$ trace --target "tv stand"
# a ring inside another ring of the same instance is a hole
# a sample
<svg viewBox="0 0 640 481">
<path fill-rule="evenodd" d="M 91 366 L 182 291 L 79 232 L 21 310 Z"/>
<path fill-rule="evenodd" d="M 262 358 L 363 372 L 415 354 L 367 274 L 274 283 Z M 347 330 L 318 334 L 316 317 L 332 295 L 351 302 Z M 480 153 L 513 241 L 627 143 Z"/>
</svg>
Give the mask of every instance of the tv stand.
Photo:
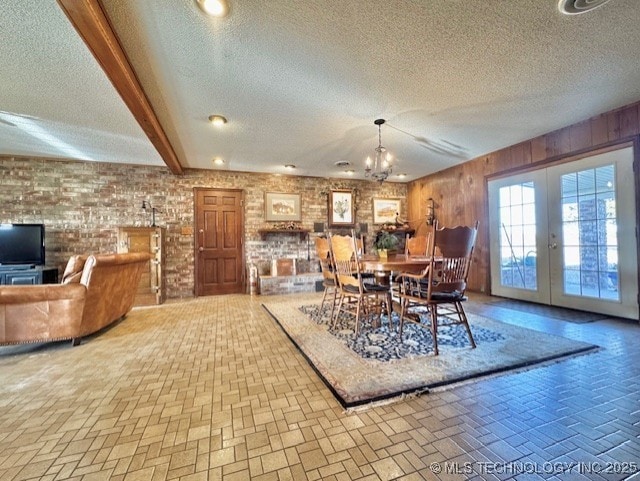
<svg viewBox="0 0 640 481">
<path fill-rule="evenodd" d="M 58 269 L 54 267 L 37 266 L 28 264 L 26 265 L 0 265 L 0 285 L 27 285 L 50 284 L 54 284 L 58 283 Z"/>
<path fill-rule="evenodd" d="M 16 270 L 20 270 L 35 269 L 36 267 L 35 265 L 31 264 L 27 264 L 5 265 L 1 265 L 0 263 L 0 272 L 2 272 L 8 270 L 12 271 Z"/>
</svg>

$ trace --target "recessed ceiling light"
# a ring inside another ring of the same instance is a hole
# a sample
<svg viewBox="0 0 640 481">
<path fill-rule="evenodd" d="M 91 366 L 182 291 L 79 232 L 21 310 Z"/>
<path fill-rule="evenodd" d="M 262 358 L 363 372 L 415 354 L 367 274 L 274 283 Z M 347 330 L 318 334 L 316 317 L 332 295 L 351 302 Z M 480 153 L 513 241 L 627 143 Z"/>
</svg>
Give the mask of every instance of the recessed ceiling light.
<svg viewBox="0 0 640 481">
<path fill-rule="evenodd" d="M 345 170 L 345 173 L 351 176 L 353 176 L 355 173 L 355 171 L 353 170 Z"/>
<path fill-rule="evenodd" d="M 559 0 L 558 4 L 558 8 L 561 13 L 569 15 L 575 15 L 585 13 L 596 8 L 602 6 L 610 0 Z"/>
<path fill-rule="evenodd" d="M 335 164 L 338 167 L 345 167 L 351 164 L 349 163 L 351 162 L 344 160 L 338 160 L 340 161 L 336 161 Z"/>
<path fill-rule="evenodd" d="M 229 8 L 228 4 L 226 0 L 196 0 L 197 3 L 201 10 L 205 12 L 208 15 L 215 17 L 223 17 L 227 15 Z"/>
<path fill-rule="evenodd" d="M 284 167 L 288 170 L 292 170 L 296 169 L 296 166 L 292 164 L 286 164 Z"/>
<path fill-rule="evenodd" d="M 407 174 L 405 173 L 401 173 L 397 175 L 397 177 L 402 178 L 406 178 L 407 176 Z"/>
<path fill-rule="evenodd" d="M 210 115 L 208 118 L 212 125 L 216 127 L 220 127 L 226 124 L 227 120 L 224 116 L 215 114 L 217 115 Z"/>
<path fill-rule="evenodd" d="M 218 157 L 216 157 L 213 159 L 213 163 L 216 165 L 220 166 L 225 164 L 225 162 L 222 158 Z"/>
</svg>

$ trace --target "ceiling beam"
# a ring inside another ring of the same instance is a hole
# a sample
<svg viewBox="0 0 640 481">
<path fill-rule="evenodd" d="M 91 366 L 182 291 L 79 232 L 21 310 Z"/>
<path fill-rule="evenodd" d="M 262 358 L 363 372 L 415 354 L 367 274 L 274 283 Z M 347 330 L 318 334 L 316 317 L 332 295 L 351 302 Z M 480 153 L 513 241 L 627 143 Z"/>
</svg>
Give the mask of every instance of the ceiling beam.
<svg viewBox="0 0 640 481">
<path fill-rule="evenodd" d="M 172 146 L 167 137 L 115 33 L 101 5 L 99 0 L 57 0 L 60 6 L 96 59 L 168 167 L 175 174 L 183 174 L 183 169 Z"/>
</svg>

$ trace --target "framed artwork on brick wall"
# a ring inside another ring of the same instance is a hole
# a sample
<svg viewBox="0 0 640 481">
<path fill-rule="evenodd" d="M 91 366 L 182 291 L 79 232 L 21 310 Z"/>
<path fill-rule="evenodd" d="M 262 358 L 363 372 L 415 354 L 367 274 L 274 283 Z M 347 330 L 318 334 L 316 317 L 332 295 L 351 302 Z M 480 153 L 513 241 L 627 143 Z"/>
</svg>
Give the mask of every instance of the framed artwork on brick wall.
<svg viewBox="0 0 640 481">
<path fill-rule="evenodd" d="M 389 198 L 373 198 L 373 223 L 376 224 L 395 223 L 397 214 L 399 216 L 401 205 L 401 199 Z"/>
<path fill-rule="evenodd" d="M 277 193 L 266 192 L 265 195 L 265 221 L 301 221 L 301 198 L 300 194 Z"/>
<path fill-rule="evenodd" d="M 354 195 L 352 190 L 331 190 L 329 194 L 328 212 L 329 216 L 329 227 L 353 227 L 355 223 L 355 216 Z"/>
</svg>

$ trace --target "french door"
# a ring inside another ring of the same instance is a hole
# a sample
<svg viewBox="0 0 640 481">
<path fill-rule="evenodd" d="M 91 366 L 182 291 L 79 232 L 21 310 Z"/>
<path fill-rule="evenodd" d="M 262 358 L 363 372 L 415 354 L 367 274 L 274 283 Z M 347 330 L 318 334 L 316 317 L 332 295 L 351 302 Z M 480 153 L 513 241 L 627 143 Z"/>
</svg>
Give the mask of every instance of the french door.
<svg viewBox="0 0 640 481">
<path fill-rule="evenodd" d="M 638 311 L 637 249 L 635 233 L 636 219 L 632 146 L 574 161 L 489 182 L 490 241 L 491 263 L 491 292 L 495 295 L 637 319 Z"/>
</svg>

